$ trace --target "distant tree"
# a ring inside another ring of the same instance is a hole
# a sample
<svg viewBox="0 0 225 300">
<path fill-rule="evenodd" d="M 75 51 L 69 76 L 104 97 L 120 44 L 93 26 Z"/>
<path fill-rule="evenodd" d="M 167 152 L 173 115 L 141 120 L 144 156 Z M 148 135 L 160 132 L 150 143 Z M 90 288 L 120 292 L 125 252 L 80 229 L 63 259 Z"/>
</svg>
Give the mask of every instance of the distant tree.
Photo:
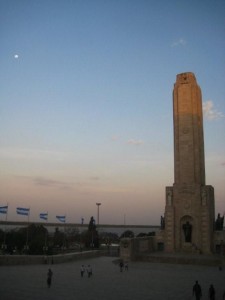
<svg viewBox="0 0 225 300">
<path fill-rule="evenodd" d="M 26 235 L 20 230 L 22 229 L 14 229 L 7 232 L 6 237 L 7 252 L 11 254 L 15 253 L 13 252 L 15 251 L 19 253 L 21 253 L 23 250 L 24 246 L 26 242 Z"/>
<path fill-rule="evenodd" d="M 82 245 L 86 245 L 84 246 L 89 248 L 90 246 L 88 234 L 88 230 L 85 230 L 81 232 L 80 237 L 80 241 Z"/>
<path fill-rule="evenodd" d="M 67 246 L 69 247 L 73 247 L 76 244 L 80 244 L 81 240 L 81 235 L 80 237 L 79 229 L 76 227 L 66 227 L 65 230 L 66 238 L 67 242 Z"/>
<path fill-rule="evenodd" d="M 138 237 L 142 237 L 151 236 L 155 236 L 155 232 L 150 232 L 146 233 L 140 233 L 136 236 Z"/>
<path fill-rule="evenodd" d="M 60 231 L 58 227 L 56 227 L 55 230 L 53 238 L 53 246 L 59 248 L 61 248 L 66 246 L 66 238 L 65 233 Z"/>
<path fill-rule="evenodd" d="M 29 253 L 34 255 L 43 254 L 43 248 L 45 245 L 45 240 L 48 235 L 48 231 L 47 230 L 43 225 L 39 225 L 31 224 L 28 228 L 29 246 Z"/>
<path fill-rule="evenodd" d="M 147 236 L 155 236 L 155 232 L 148 232 Z"/>
<path fill-rule="evenodd" d="M 112 243 L 118 243 L 119 241 L 119 237 L 117 233 L 107 232 L 101 232 L 99 235 L 100 242 L 104 244 L 110 245 Z"/>
<path fill-rule="evenodd" d="M 48 234 L 47 230 L 44 226 L 40 225 L 31 224 L 27 227 L 24 227 L 19 229 L 15 229 L 8 232 L 7 231 L 6 238 L 7 252 L 11 253 L 11 254 L 15 251 L 21 253 L 23 253 L 24 249 L 24 247 L 27 243 L 29 247 L 28 254 L 43 254 L 43 247 L 45 243 L 45 238 Z"/>
<path fill-rule="evenodd" d="M 134 232 L 130 230 L 127 230 L 123 233 L 122 234 L 120 237 L 121 238 L 126 238 L 124 237 L 129 238 L 133 238 L 134 236 Z"/>
<path fill-rule="evenodd" d="M 4 232 L 1 228 L 0 230 L 0 245 L 2 245 L 4 241 Z"/>
<path fill-rule="evenodd" d="M 145 233 L 140 233 L 136 236 L 139 237 L 146 237 L 148 235 Z"/>
</svg>

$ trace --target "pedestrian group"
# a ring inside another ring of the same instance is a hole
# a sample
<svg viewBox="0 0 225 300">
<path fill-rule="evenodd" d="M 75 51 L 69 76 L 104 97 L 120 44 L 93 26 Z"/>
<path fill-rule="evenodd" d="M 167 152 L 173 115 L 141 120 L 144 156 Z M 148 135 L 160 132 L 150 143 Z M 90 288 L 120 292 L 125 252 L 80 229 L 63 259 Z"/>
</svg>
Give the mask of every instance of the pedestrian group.
<svg viewBox="0 0 225 300">
<path fill-rule="evenodd" d="M 202 297 L 202 290 L 200 285 L 197 280 L 194 285 L 192 290 L 193 292 L 193 297 L 194 295 L 196 300 L 200 300 Z M 211 300 L 215 300 L 216 292 L 214 287 L 213 284 L 211 284 L 208 290 L 208 299 Z M 225 300 L 225 289 L 222 297 L 222 300 Z"/>
<path fill-rule="evenodd" d="M 195 298 L 196 300 L 200 300 L 202 297 L 202 289 L 197 279 L 192 289 L 192 295 L 196 297 Z M 87 277 L 90 278 L 93 274 L 91 265 L 90 264 L 85 267 L 84 265 L 81 265 L 80 269 L 80 273 L 81 277 L 84 277 L 85 272 L 87 273 Z M 213 284 L 211 284 L 208 290 L 208 299 L 210 300 L 214 300 L 216 299 L 215 296 L 216 293 Z M 52 270 L 49 267 L 47 274 L 47 285 L 49 289 L 51 287 L 53 274 Z M 126 261 L 125 263 L 121 260 L 119 263 L 120 272 L 124 272 L 123 271 L 124 268 L 127 272 L 128 270 L 128 264 Z M 222 300 L 225 300 L 225 289 L 222 296 Z"/>
<path fill-rule="evenodd" d="M 83 265 L 81 266 L 80 271 L 81 277 L 83 277 L 85 273 L 86 270 L 88 277 L 89 279 L 93 274 L 91 265 L 90 264 L 86 267 Z"/>
</svg>

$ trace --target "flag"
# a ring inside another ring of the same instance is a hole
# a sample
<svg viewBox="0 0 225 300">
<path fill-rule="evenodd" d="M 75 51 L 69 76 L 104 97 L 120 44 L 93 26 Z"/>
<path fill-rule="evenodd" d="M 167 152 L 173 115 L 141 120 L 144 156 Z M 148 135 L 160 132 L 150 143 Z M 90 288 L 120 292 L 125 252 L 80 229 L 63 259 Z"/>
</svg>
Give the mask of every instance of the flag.
<svg viewBox="0 0 225 300">
<path fill-rule="evenodd" d="M 29 216 L 30 209 L 29 208 L 25 208 L 17 207 L 17 214 Z"/>
<path fill-rule="evenodd" d="M 7 214 L 8 208 L 8 206 L 1 206 L 0 209 L 0 213 L 5 214 Z"/>
<path fill-rule="evenodd" d="M 56 216 L 57 219 L 61 222 L 65 223 L 66 219 L 66 216 Z"/>
<path fill-rule="evenodd" d="M 40 213 L 40 219 L 46 220 L 47 222 L 48 218 L 48 213 Z"/>
</svg>

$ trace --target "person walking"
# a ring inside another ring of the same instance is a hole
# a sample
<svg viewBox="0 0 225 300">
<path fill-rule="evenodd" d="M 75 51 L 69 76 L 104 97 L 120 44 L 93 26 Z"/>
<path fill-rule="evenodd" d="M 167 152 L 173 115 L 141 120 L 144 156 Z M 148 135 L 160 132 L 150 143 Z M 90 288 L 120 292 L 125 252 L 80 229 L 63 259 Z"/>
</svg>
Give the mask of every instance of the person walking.
<svg viewBox="0 0 225 300">
<path fill-rule="evenodd" d="M 49 269 L 47 275 L 47 283 L 49 289 L 51 286 L 53 273 L 51 269 Z"/>
<path fill-rule="evenodd" d="M 89 264 L 87 268 L 88 277 L 89 279 L 92 275 L 92 268 Z"/>
<path fill-rule="evenodd" d="M 211 300 L 215 300 L 215 289 L 213 285 L 211 284 L 209 288 L 209 299 Z"/>
<path fill-rule="evenodd" d="M 201 287 L 198 282 L 199 281 L 196 281 L 193 287 L 193 296 L 195 296 L 196 300 L 200 300 L 200 299 L 202 296 L 202 292 Z"/>
<path fill-rule="evenodd" d="M 84 276 L 85 268 L 83 264 L 80 269 L 81 278 L 82 277 Z"/>
<path fill-rule="evenodd" d="M 124 264 L 122 260 L 121 260 L 119 264 L 120 268 L 120 272 L 124 272 L 123 271 Z"/>
</svg>

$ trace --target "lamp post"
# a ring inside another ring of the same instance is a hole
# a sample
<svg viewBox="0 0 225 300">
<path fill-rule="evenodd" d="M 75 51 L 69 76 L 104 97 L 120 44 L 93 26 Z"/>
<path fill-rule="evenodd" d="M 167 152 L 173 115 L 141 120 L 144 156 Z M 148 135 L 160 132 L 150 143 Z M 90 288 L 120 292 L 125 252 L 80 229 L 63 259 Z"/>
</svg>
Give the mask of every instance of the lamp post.
<svg viewBox="0 0 225 300">
<path fill-rule="evenodd" d="M 97 207 L 97 223 L 99 226 L 99 206 L 102 204 L 100 203 L 96 203 Z"/>
</svg>

